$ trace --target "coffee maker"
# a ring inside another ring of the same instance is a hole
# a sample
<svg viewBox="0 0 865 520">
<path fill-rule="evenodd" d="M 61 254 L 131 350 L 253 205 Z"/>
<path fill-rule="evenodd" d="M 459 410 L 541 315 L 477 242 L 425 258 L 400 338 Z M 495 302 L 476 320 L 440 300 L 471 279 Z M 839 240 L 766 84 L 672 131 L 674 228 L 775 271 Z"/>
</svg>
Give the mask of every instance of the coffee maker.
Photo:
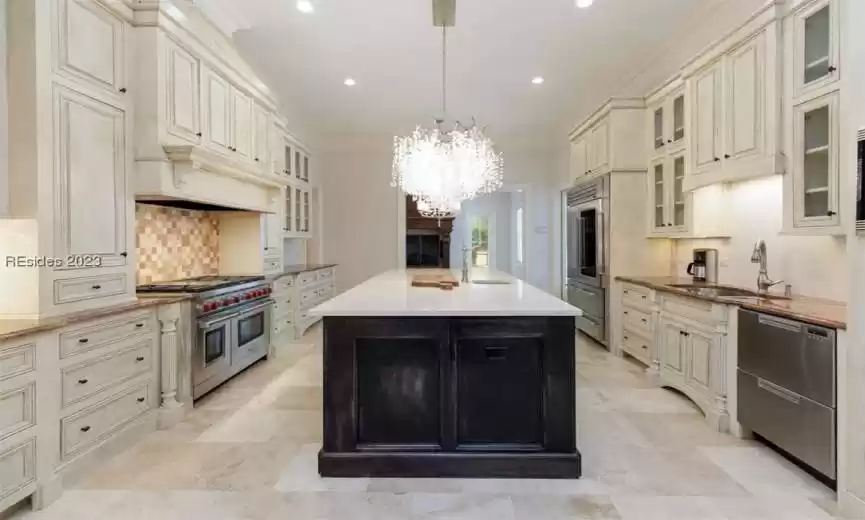
<svg viewBox="0 0 865 520">
<path fill-rule="evenodd" d="M 717 283 L 718 279 L 718 251 L 715 249 L 695 249 L 693 252 L 693 261 L 688 265 L 687 272 L 695 281 L 711 283 Z"/>
</svg>

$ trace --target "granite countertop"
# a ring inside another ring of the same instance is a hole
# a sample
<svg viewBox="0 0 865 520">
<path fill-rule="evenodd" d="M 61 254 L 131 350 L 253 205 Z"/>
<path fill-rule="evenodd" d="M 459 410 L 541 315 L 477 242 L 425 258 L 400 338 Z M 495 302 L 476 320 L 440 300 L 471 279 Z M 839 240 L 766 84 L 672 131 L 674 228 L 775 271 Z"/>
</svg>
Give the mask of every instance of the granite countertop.
<svg viewBox="0 0 865 520">
<path fill-rule="evenodd" d="M 451 290 L 412 286 L 411 281 L 412 276 L 419 273 L 428 274 L 433 270 L 391 270 L 378 275 L 312 309 L 311 314 L 322 316 L 371 316 L 388 317 L 411 316 L 482 316 L 487 317 L 510 316 L 582 316 L 581 310 L 531 285 L 508 274 L 490 269 L 474 268 L 471 273 L 471 279 L 500 280 L 509 283 L 498 285 L 463 283 Z M 451 271 L 450 274 L 460 279 L 460 271 Z"/>
<path fill-rule="evenodd" d="M 295 275 L 300 273 L 333 267 L 338 264 L 330 264 L 326 263 L 324 264 L 296 264 L 284 266 L 283 270 L 281 273 L 268 277 L 271 279 L 276 279 L 284 276 Z"/>
<path fill-rule="evenodd" d="M 50 317 L 35 319 L 0 319 L 0 341 L 5 341 L 36 333 L 46 332 L 79 323 L 137 310 L 180 302 L 194 298 L 194 295 L 182 294 L 183 295 L 159 296 L 138 296 L 137 300 L 128 303 L 97 309 L 90 310 Z"/>
<path fill-rule="evenodd" d="M 843 302 L 797 295 L 793 295 L 792 299 L 768 299 L 757 297 L 720 297 L 692 292 L 682 288 L 673 287 L 673 285 L 688 284 L 709 288 L 718 287 L 736 287 L 730 285 L 694 282 L 691 278 L 661 277 L 618 276 L 615 280 L 622 281 L 688 297 L 732 305 L 759 312 L 798 320 L 812 324 L 837 329 L 846 329 L 847 311 L 847 305 Z"/>
</svg>

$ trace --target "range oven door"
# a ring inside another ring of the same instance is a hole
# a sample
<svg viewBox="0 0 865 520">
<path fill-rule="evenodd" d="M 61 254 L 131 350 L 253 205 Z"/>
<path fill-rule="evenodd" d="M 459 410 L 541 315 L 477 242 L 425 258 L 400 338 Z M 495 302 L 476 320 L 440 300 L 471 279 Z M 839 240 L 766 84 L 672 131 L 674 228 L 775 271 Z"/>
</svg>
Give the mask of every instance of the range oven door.
<svg viewBox="0 0 865 520">
<path fill-rule="evenodd" d="M 569 222 L 569 232 L 573 233 L 573 246 L 569 246 L 569 257 L 573 253 L 575 262 L 568 264 L 568 277 L 582 284 L 598 287 L 604 287 L 605 264 L 604 249 L 604 217 L 602 200 L 599 199 L 568 208 Z"/>
<path fill-rule="evenodd" d="M 235 340 L 234 349 L 231 355 L 232 372 L 237 372 L 247 367 L 259 359 L 267 355 L 270 343 L 271 315 L 273 300 L 257 301 L 249 307 L 241 310 L 233 320 L 233 332 Z"/>
<path fill-rule="evenodd" d="M 233 317 L 237 314 L 233 312 L 225 315 L 218 315 L 199 321 L 196 339 L 192 354 L 192 367 L 194 392 L 194 398 L 202 395 L 226 379 L 230 375 L 232 346 L 234 342 Z"/>
</svg>

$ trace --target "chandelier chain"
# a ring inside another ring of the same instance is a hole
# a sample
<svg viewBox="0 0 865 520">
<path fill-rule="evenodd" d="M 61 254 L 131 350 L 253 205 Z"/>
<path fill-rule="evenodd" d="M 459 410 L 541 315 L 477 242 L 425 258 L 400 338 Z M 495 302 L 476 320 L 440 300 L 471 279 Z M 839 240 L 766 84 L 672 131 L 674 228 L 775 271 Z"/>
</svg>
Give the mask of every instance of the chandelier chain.
<svg viewBox="0 0 865 520">
<path fill-rule="evenodd" d="M 442 115 L 441 119 L 445 121 L 447 113 L 447 94 L 446 90 L 447 86 L 447 29 L 446 25 L 442 27 Z"/>
</svg>

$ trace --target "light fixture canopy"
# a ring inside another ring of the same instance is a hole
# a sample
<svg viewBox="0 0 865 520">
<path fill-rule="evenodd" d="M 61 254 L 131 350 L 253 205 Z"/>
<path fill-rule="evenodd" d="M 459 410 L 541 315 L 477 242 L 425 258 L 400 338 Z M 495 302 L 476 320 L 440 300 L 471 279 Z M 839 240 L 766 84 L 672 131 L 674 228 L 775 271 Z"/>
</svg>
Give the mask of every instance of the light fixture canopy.
<svg viewBox="0 0 865 520">
<path fill-rule="evenodd" d="M 299 11 L 303 13 L 310 13 L 314 12 L 314 6 L 311 0 L 298 0 L 296 6 Z"/>
</svg>

